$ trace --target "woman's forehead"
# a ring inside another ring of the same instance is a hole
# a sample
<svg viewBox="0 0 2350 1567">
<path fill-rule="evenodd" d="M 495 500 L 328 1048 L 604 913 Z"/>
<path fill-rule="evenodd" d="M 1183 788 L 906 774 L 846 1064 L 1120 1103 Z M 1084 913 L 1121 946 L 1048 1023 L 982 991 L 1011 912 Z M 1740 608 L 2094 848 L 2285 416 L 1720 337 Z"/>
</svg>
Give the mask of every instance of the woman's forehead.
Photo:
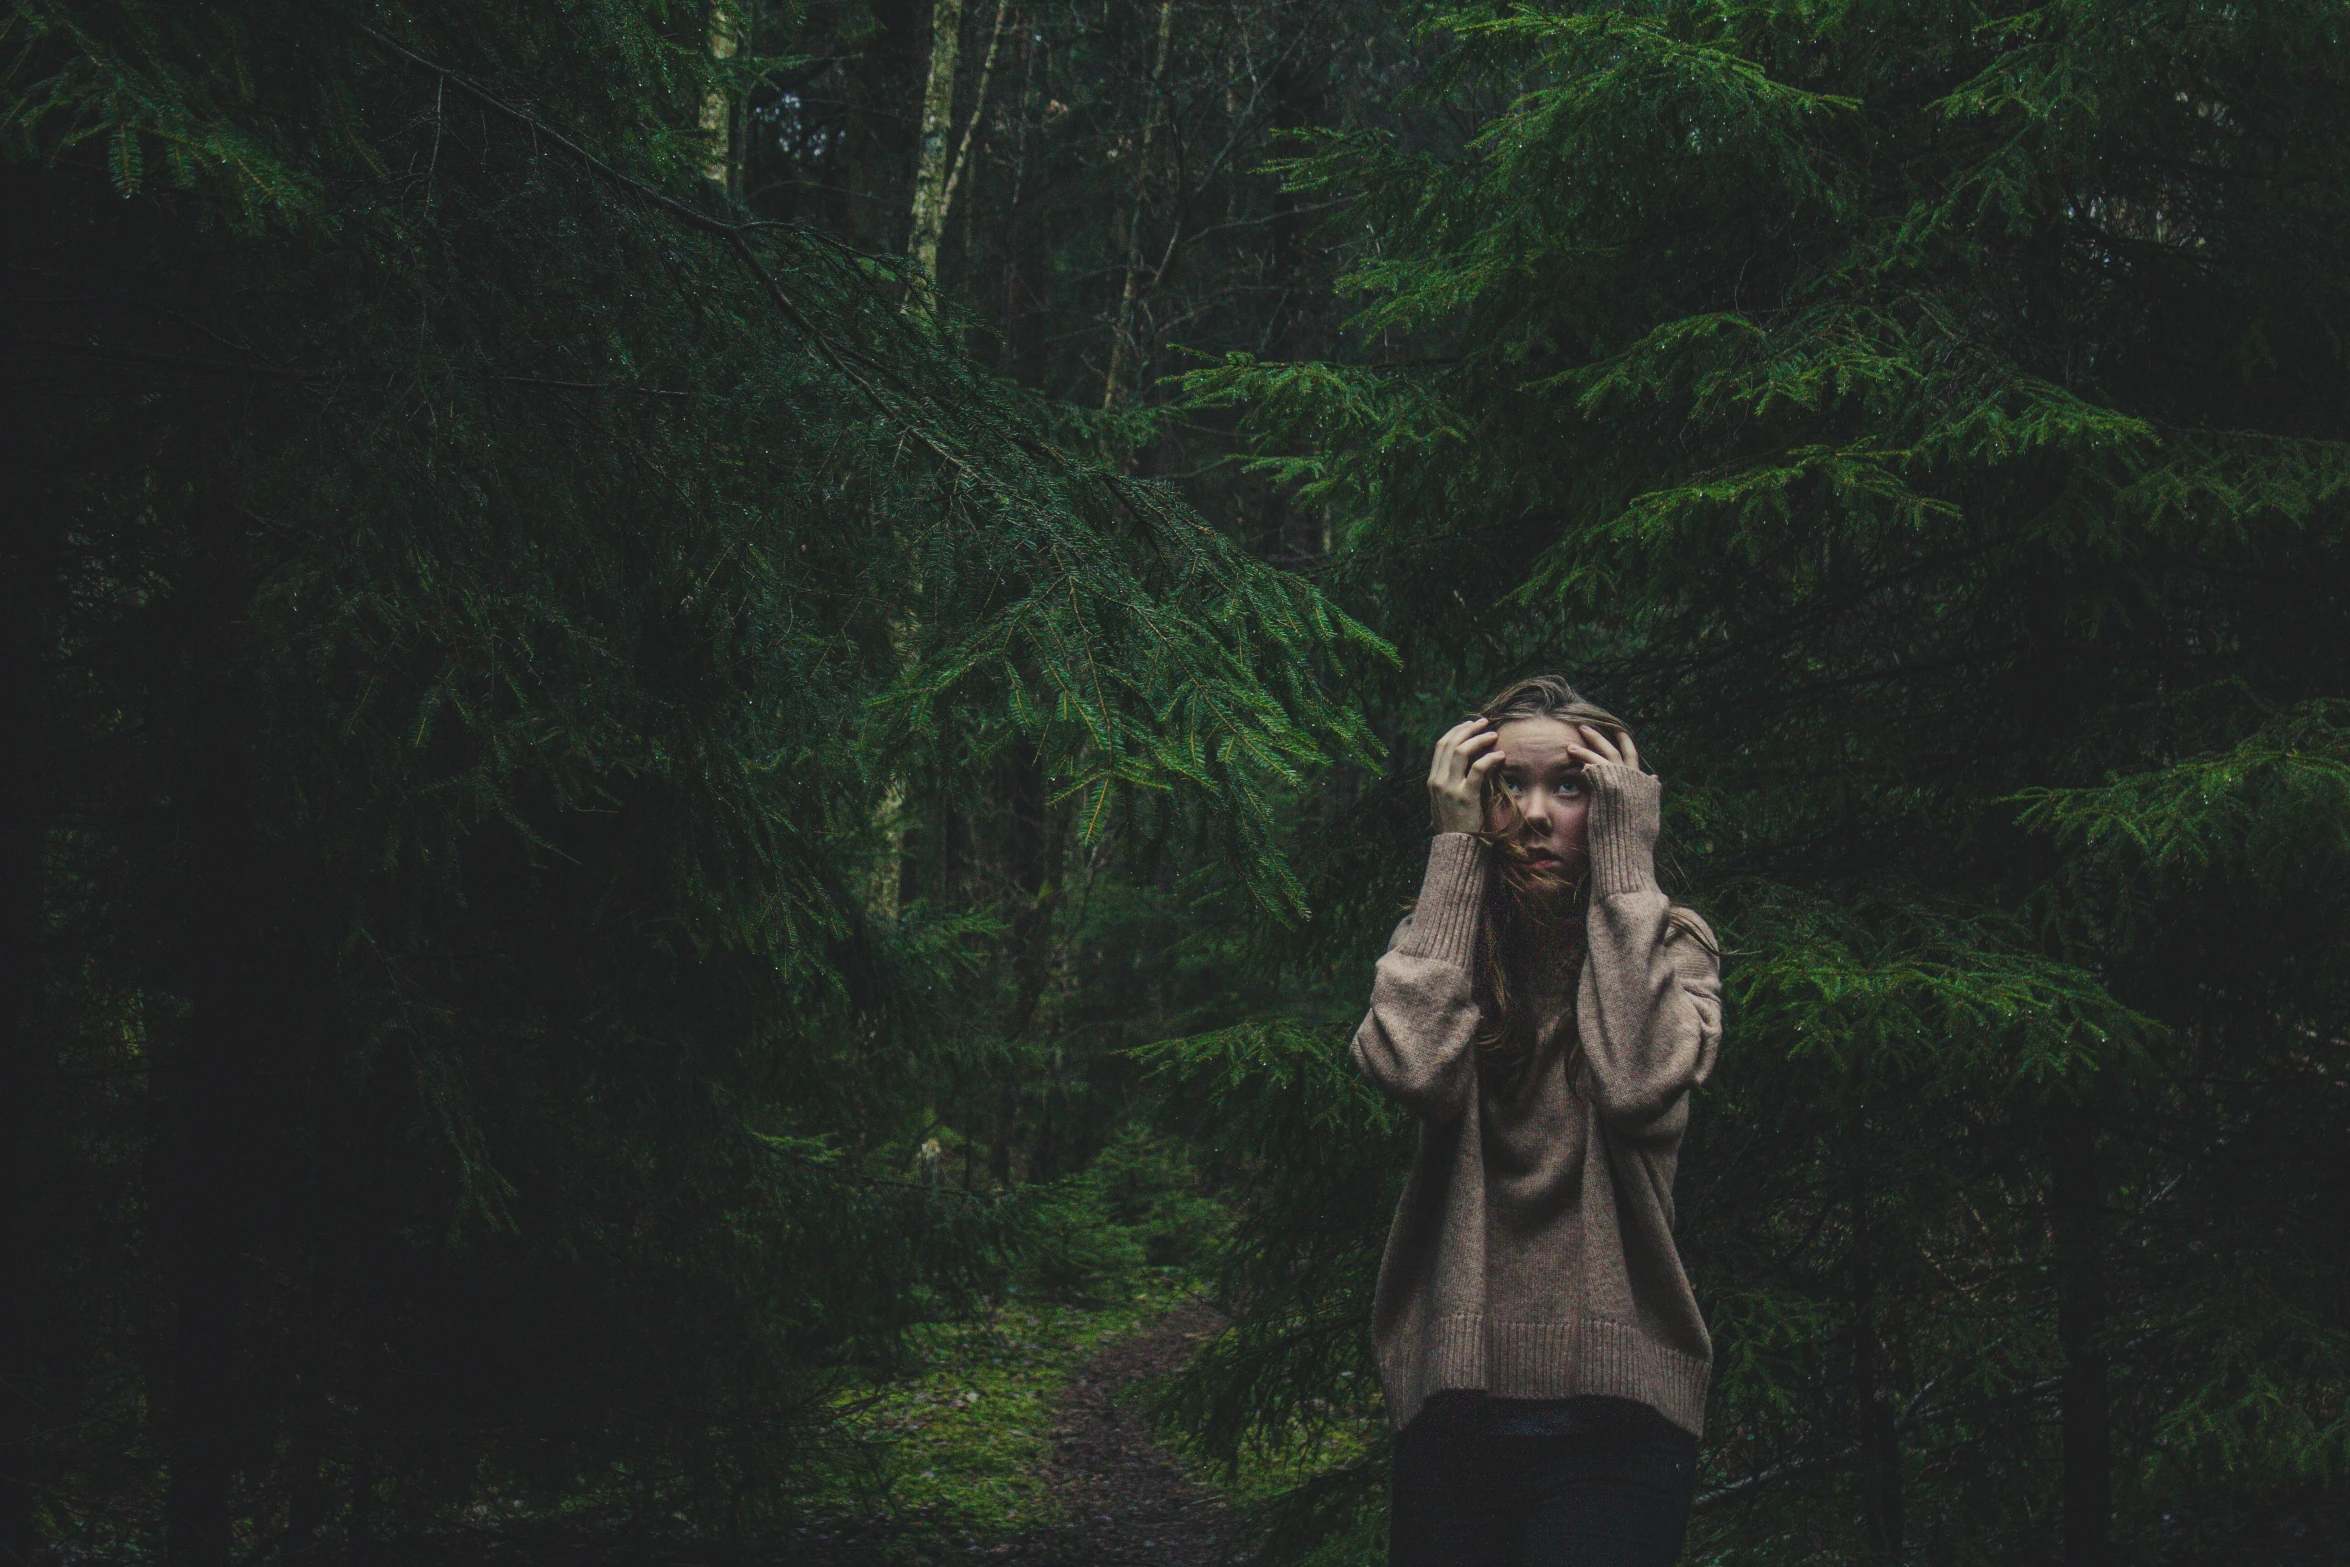
<svg viewBox="0 0 2350 1567">
<path fill-rule="evenodd" d="M 1508 720 L 1497 726 L 1496 733 L 1500 748 L 1506 755 L 1506 766 L 1546 766 L 1554 763 L 1572 767 L 1580 765 L 1568 750 L 1569 745 L 1582 743 L 1581 733 L 1563 720 L 1546 716 L 1531 716 Z"/>
</svg>

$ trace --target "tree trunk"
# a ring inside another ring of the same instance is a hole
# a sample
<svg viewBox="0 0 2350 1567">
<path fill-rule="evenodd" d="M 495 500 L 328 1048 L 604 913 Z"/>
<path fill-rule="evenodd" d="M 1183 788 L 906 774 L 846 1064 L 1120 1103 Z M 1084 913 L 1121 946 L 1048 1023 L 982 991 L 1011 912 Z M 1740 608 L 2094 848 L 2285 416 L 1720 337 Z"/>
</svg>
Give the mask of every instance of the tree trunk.
<svg viewBox="0 0 2350 1567">
<path fill-rule="evenodd" d="M 1051 838 L 1046 780 L 1041 753 L 1028 746 L 1016 762 L 1009 801 L 1014 901 L 1010 923 L 1013 945 L 1011 959 L 1015 981 L 1015 1002 L 1005 1033 L 1015 1039 L 1028 1031 L 1036 1016 L 1049 975 L 1049 940 L 1052 918 Z"/>
<path fill-rule="evenodd" d="M 1115 407 L 1134 356 L 1131 347 L 1134 314 L 1139 298 L 1142 265 L 1141 234 L 1150 155 L 1159 125 L 1161 85 L 1169 53 L 1173 0 L 1161 0 L 1150 79 L 1151 93 L 1135 163 L 1134 196 L 1124 231 L 1127 251 L 1120 301 L 1114 325 L 1109 366 L 1106 372 L 1103 405 L 1105 410 Z"/>
<path fill-rule="evenodd" d="M 187 578 L 174 597 L 188 624 L 185 646 L 193 677 L 182 703 L 177 810 L 183 850 L 177 926 L 189 1009 L 178 1081 L 171 1254 L 176 1296 L 168 1436 L 167 1555 L 171 1567 L 227 1567 L 231 1552 L 232 1490 L 237 1469 L 238 1262 L 251 1065 L 265 1025 L 257 946 L 261 936 L 248 748 L 251 727 L 245 683 L 247 578 L 239 530 L 222 502 L 202 500 Z"/>
<path fill-rule="evenodd" d="M 351 1562 L 366 1567 L 380 1559 L 377 1503 L 385 1328 L 384 1280 L 374 1251 L 384 1244 L 382 1237 L 370 1235 L 364 1243 L 371 1253 L 363 1264 L 359 1318 L 359 1375 L 352 1426 L 351 1492 L 346 1520 L 346 1553 Z"/>
<path fill-rule="evenodd" d="M 31 1292 L 34 1276 L 30 1192 L 38 1078 L 29 1002 L 36 979 L 40 889 L 35 818 L 18 816 L 16 791 L 10 789 L 0 835 L 0 985 L 0 1564 L 29 1563 L 35 1551 L 34 1474 L 38 1403 Z"/>
<path fill-rule="evenodd" d="M 1038 1097 L 1038 1105 L 1030 1141 L 1026 1175 L 1029 1181 L 1039 1183 L 1050 1182 L 1060 1174 L 1060 1158 L 1059 1117 L 1055 1114 L 1056 1096 L 1060 1086 L 1059 1076 L 1062 1064 L 1057 1048 L 1045 1074 L 1046 1089 Z"/>
<path fill-rule="evenodd" d="M 45 620 L 35 587 L 52 579 L 46 550 L 33 536 L 27 476 L 20 470 L 9 485 L 0 546 L 0 777 L 0 1565 L 30 1562 L 36 1547 L 34 1472 L 39 1411 L 31 1291 L 36 1276 L 32 1214 L 33 1141 L 46 1058 L 36 1037 L 34 1009 L 40 978 L 45 816 L 33 758 L 38 727 L 40 663 L 37 629 Z"/>
<path fill-rule="evenodd" d="M 1268 355 L 1282 361 L 1315 358 L 1315 308 L 1305 301 L 1322 299 L 1321 278 L 1309 274 L 1310 238 L 1314 217 L 1305 195 L 1283 187 L 1274 192 L 1267 279 L 1278 292 L 1265 340 Z M 1304 39 L 1284 51 L 1274 73 L 1272 126 L 1276 131 L 1315 128 L 1325 123 L 1329 113 L 1323 93 L 1323 53 Z M 1255 552 L 1263 560 L 1292 569 L 1314 570 L 1328 553 L 1326 529 L 1315 526 L 1313 517 L 1297 518 L 1284 488 L 1267 485 Z M 1320 26 L 1318 13 L 1305 20 L 1309 29 Z M 1289 150 L 1277 139 L 1272 145 L 1277 152 Z"/>
<path fill-rule="evenodd" d="M 972 109 L 959 142 L 939 200 L 936 225 L 941 235 L 968 166 L 974 143 L 984 117 L 993 77 L 999 58 L 1003 32 L 1009 9 L 1007 0 L 999 0 L 975 90 Z M 929 271 L 935 276 L 936 244 L 934 240 Z"/>
<path fill-rule="evenodd" d="M 378 1505 L 388 1416 L 386 1390 L 395 1287 L 400 1277 L 396 1212 L 391 1204 L 395 1144 L 402 1104 L 413 1103 L 414 1081 L 380 1061 L 358 1100 L 361 1115 L 351 1135 L 363 1187 L 351 1223 L 352 1244 L 347 1263 L 355 1322 L 355 1374 L 348 1421 L 350 1459 L 348 1508 L 345 1517 L 345 1554 L 354 1567 L 369 1567 L 384 1557 Z"/>
<path fill-rule="evenodd" d="M 938 888 L 936 895 L 943 903 L 957 903 L 966 895 L 969 853 L 969 830 L 965 814 L 953 793 L 942 791 L 937 802 L 939 841 L 937 861 Z M 942 719 L 942 733 L 951 746 L 954 732 L 952 718 Z"/>
<path fill-rule="evenodd" d="M 227 1567 L 230 1557 L 231 1491 L 236 1465 L 237 1256 L 247 1059 L 258 1027 L 252 986 L 246 982 L 249 910 L 240 894 L 251 852 L 239 820 L 246 799 L 242 758 L 229 753 L 216 758 L 191 793 L 193 889 L 208 905 L 189 912 L 197 920 L 186 1053 L 181 1066 L 181 1147 L 175 1197 L 177 1303 L 167 1516 L 171 1567 Z"/>
<path fill-rule="evenodd" d="M 1853 1360 L 1855 1405 L 1860 1426 L 1864 1512 L 1870 1554 L 1879 1561 L 1899 1561 L 1903 1551 L 1903 1509 L 1898 1432 L 1889 1391 L 1884 1384 L 1884 1355 L 1877 1328 L 1878 1307 L 1871 1227 L 1867 1215 L 1867 1175 L 1857 1161 L 1850 1170 L 1849 1200 L 1852 1226 L 1852 1293 L 1854 1320 Z"/>
<path fill-rule="evenodd" d="M 1022 386 L 1040 386 L 1043 381 L 1038 333 L 1028 330 L 1031 317 L 1043 314 L 1042 289 L 1050 271 L 1032 238 L 1032 226 L 1028 221 L 1030 143 L 1037 102 L 1035 79 L 1038 52 L 1034 30 L 1023 17 L 1015 36 L 1022 76 L 1020 103 L 1014 117 L 1011 186 L 1003 217 L 1004 295 L 1000 372 Z"/>
<path fill-rule="evenodd" d="M 921 109 L 919 154 L 913 188 L 908 249 L 921 286 L 935 281 L 939 243 L 945 222 L 955 78 L 958 67 L 963 0 L 934 0 L 930 57 Z"/>
<path fill-rule="evenodd" d="M 1010 857 L 1014 893 L 1008 923 L 1011 940 L 1009 961 L 1014 983 L 1013 1005 L 1002 1030 L 1004 1039 L 1018 1042 L 1031 1031 L 1049 980 L 1054 888 L 1051 874 L 1055 851 L 1049 820 L 1048 788 L 1041 754 L 1032 746 L 1023 748 L 1013 766 L 1007 802 L 1011 828 Z M 1002 1085 L 991 1142 L 990 1170 L 999 1183 L 1010 1180 L 1011 1152 L 1017 1134 L 1021 1086 L 1016 1077 Z"/>
<path fill-rule="evenodd" d="M 281 1561 L 302 1562 L 315 1550 L 327 1519 L 329 1503 L 324 1463 L 327 1431 L 333 1408 L 329 1397 L 336 1290 L 327 1247 L 313 1246 L 309 1259 L 305 1334 L 295 1402 L 295 1419 L 289 1463 L 287 1523 L 279 1554 Z"/>
<path fill-rule="evenodd" d="M 1314 216 L 1307 195 L 1284 187 L 1274 191 L 1270 264 L 1271 280 L 1279 292 L 1268 336 L 1268 348 L 1277 359 L 1293 360 L 1310 357 L 1323 335 L 1315 331 L 1323 291 L 1319 279 L 1307 276 Z M 1273 126 L 1276 131 L 1295 131 L 1321 127 L 1330 117 L 1323 90 L 1326 54 L 1302 38 L 1296 47 L 1285 51 L 1275 71 Z M 1276 140 L 1274 150 L 1285 154 L 1292 147 Z M 1308 16 L 1306 27 L 1318 28 L 1319 16 Z"/>
<path fill-rule="evenodd" d="M 2058 1338 L 2065 1357 L 2060 1394 L 2062 1466 L 2061 1512 L 2065 1567 L 2104 1567 L 2110 1558 L 2111 1462 L 2107 1360 L 2097 1349 L 2105 1315 L 2100 1182 L 2095 1143 L 2095 1117 L 2088 1105 L 2068 1099 L 2052 1108 L 2049 1123 Z"/>
<path fill-rule="evenodd" d="M 991 1178 L 999 1189 L 1010 1184 L 1013 1171 L 1011 1153 L 1017 1127 L 1020 1096 L 1017 1078 L 1001 1085 L 991 1134 L 988 1165 Z"/>
<path fill-rule="evenodd" d="M 739 164 L 733 136 L 735 105 L 732 93 L 715 79 L 706 89 L 700 112 L 700 128 L 708 139 L 709 151 L 703 175 L 732 194 L 737 189 Z M 741 31 L 734 0 L 714 0 L 709 9 L 709 55 L 714 62 L 730 61 L 738 51 Z"/>
</svg>

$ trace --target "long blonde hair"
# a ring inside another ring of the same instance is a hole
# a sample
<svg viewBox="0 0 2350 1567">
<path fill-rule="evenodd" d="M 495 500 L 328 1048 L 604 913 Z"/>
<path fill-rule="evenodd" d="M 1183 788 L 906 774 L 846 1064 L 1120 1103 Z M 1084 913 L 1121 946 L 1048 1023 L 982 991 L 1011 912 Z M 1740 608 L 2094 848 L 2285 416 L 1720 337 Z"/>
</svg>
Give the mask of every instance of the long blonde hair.
<svg viewBox="0 0 2350 1567">
<path fill-rule="evenodd" d="M 1590 858 L 1570 870 L 1575 878 L 1570 892 L 1558 888 L 1555 878 L 1537 868 L 1519 837 L 1511 826 L 1478 834 L 1494 849 L 1497 875 L 1480 913 L 1475 977 L 1484 1021 L 1475 1039 L 1482 1058 L 1498 1068 L 1512 1088 L 1535 1051 L 1535 1022 L 1524 1000 L 1527 977 L 1537 962 L 1565 965 L 1571 990 L 1582 959 L 1590 890 Z M 1495 727 L 1512 720 L 1539 717 L 1592 726 L 1620 743 L 1627 727 L 1611 713 L 1586 699 L 1559 675 L 1541 675 L 1506 686 L 1477 711 Z M 1514 813 L 1495 771 L 1487 775 L 1485 804 L 1489 813 L 1497 801 Z M 1562 919 L 1558 906 L 1562 895 L 1572 900 Z"/>
</svg>

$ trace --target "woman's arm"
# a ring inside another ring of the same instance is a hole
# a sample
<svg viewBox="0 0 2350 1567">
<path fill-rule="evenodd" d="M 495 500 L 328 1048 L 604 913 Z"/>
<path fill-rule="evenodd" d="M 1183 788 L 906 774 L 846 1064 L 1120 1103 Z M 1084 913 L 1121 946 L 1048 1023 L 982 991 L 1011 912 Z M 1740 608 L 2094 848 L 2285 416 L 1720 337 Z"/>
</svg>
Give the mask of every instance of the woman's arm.
<svg viewBox="0 0 2350 1567">
<path fill-rule="evenodd" d="M 1654 1127 L 1711 1073 L 1721 1033 L 1721 986 L 1714 934 L 1694 911 L 1673 905 L 1654 880 L 1653 853 L 1661 818 L 1661 783 L 1633 765 L 1589 759 L 1583 770 L 1591 794 L 1588 840 L 1593 878 L 1586 935 L 1595 981 L 1577 1020 L 1587 1071 L 1587 1092 L 1613 1126 L 1634 1135 Z"/>
<path fill-rule="evenodd" d="M 1416 907 L 1376 967 L 1371 1005 L 1351 1044 L 1350 1057 L 1365 1077 L 1416 1116 L 1445 1121 L 1461 1115 L 1475 1087 L 1475 1038 L 1481 1018 L 1473 993 L 1472 968 L 1477 922 L 1489 875 L 1491 850 L 1478 838 L 1458 831 L 1435 836 Z"/>
</svg>

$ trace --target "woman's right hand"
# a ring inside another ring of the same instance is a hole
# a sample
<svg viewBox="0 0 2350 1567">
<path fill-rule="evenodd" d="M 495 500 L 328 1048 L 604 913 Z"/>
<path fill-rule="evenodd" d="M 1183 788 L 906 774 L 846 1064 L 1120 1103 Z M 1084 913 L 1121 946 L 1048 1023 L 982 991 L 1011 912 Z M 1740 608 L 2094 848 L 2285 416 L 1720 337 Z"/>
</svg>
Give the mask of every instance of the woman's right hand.
<svg viewBox="0 0 2350 1567">
<path fill-rule="evenodd" d="M 1436 743 L 1427 782 L 1434 831 L 1474 833 L 1484 829 L 1484 784 L 1487 776 L 1503 759 L 1492 724 L 1484 717 L 1474 717 L 1452 727 Z"/>
</svg>

